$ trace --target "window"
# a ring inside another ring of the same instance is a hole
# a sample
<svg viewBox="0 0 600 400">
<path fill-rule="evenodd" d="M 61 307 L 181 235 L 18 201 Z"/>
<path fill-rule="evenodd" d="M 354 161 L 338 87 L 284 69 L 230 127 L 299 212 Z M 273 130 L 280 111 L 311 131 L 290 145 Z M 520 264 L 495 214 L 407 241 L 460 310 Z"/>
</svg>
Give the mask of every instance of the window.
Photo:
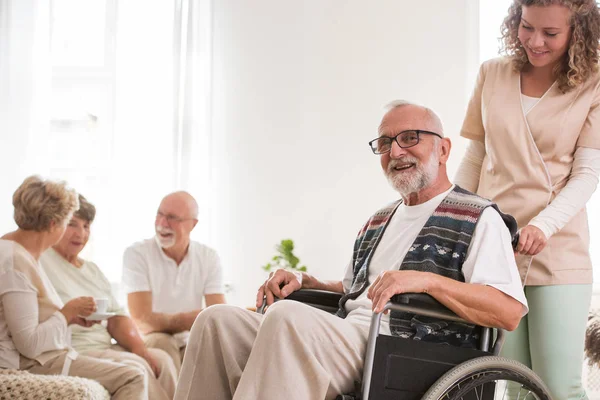
<svg viewBox="0 0 600 400">
<path fill-rule="evenodd" d="M 173 87 L 172 78 L 174 2 L 149 2 L 138 0 L 119 2 L 115 0 L 53 0 L 51 4 L 51 58 L 50 129 L 44 141 L 44 169 L 39 174 L 65 180 L 97 207 L 97 216 L 92 228 L 91 238 L 81 256 L 97 263 L 111 281 L 121 281 L 122 254 L 126 247 L 153 234 L 154 215 L 161 197 L 175 188 L 175 143 L 173 137 Z"/>
<path fill-rule="evenodd" d="M 500 28 L 512 0 L 480 0 L 479 19 L 480 44 L 479 48 L 480 62 L 499 56 L 500 43 L 499 39 L 501 34 Z"/>
</svg>

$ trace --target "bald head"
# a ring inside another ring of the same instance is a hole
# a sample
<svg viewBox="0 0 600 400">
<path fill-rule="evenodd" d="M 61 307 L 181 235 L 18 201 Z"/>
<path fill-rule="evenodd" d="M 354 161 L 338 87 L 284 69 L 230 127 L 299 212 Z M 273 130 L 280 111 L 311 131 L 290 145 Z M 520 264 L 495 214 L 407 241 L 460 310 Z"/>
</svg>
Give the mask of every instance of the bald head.
<svg viewBox="0 0 600 400">
<path fill-rule="evenodd" d="M 189 218 L 198 219 L 198 205 L 196 201 L 192 195 L 185 191 L 178 191 L 169 194 L 163 198 L 161 202 L 161 206 L 165 205 L 175 209 L 180 210 L 180 212 L 184 218 Z"/>
<path fill-rule="evenodd" d="M 450 183 L 447 177 L 446 164 L 451 148 L 450 139 L 443 137 L 443 127 L 440 119 L 431 109 L 405 101 L 396 101 L 389 104 L 379 127 L 379 133 L 381 146 L 380 161 L 383 169 L 392 186 L 399 192 L 407 205 L 419 204 L 448 189 Z"/>
<path fill-rule="evenodd" d="M 190 240 L 190 234 L 198 222 L 198 205 L 194 198 L 188 193 L 184 191 L 179 191 L 170 194 L 164 197 L 161 202 L 156 216 L 155 225 L 156 237 L 166 254 L 176 260 L 180 260 L 187 250 Z"/>
<path fill-rule="evenodd" d="M 417 129 L 429 130 L 444 136 L 443 125 L 438 115 L 430 108 L 404 100 L 394 100 L 385 106 L 386 113 L 383 120 L 385 120 L 387 116 L 401 110 L 404 111 L 409 111 L 406 109 L 410 109 L 410 113 L 413 118 L 428 126 L 427 128 L 412 128 Z"/>
</svg>

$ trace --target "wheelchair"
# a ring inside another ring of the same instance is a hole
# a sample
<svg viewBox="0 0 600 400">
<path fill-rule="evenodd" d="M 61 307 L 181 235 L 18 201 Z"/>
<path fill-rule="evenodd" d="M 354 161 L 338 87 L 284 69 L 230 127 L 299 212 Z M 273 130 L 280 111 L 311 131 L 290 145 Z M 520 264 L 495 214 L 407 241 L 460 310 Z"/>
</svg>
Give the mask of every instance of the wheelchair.
<svg viewBox="0 0 600 400">
<path fill-rule="evenodd" d="M 499 353 L 505 338 L 505 331 L 480 326 L 479 349 L 463 348 L 443 344 L 407 339 L 379 334 L 382 313 L 372 315 L 363 371 L 362 386 L 356 394 L 337 396 L 339 400 L 353 399 L 370 400 L 498 400 L 553 400 L 547 387 L 534 372 L 519 362 L 501 357 Z M 383 310 L 394 310 L 454 322 L 466 322 L 428 294 L 404 294 L 394 296 Z M 341 294 L 317 290 L 303 289 L 288 296 L 285 300 L 295 300 L 331 313 L 337 312 Z"/>
</svg>

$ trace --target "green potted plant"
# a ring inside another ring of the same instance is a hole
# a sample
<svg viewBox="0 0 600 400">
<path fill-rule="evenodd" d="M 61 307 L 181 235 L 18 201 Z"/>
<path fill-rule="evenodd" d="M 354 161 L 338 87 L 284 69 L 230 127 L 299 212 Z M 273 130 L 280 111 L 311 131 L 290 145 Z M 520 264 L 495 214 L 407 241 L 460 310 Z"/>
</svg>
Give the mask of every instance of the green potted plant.
<svg viewBox="0 0 600 400">
<path fill-rule="evenodd" d="M 277 253 L 271 260 L 271 261 L 262 267 L 265 271 L 270 272 L 280 268 L 287 269 L 293 271 L 306 272 L 308 268 L 304 265 L 299 266 L 300 260 L 293 252 L 294 248 L 294 242 L 290 239 L 283 239 L 280 243 L 275 246 Z"/>
</svg>

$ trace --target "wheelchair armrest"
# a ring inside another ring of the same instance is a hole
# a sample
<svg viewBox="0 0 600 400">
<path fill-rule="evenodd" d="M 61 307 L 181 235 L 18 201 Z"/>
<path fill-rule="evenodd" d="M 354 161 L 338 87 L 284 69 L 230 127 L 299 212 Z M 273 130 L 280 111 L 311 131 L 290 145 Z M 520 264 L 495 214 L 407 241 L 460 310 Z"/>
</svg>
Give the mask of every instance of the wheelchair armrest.
<svg viewBox="0 0 600 400">
<path fill-rule="evenodd" d="M 467 322 L 427 293 L 406 293 L 402 294 L 394 295 L 391 299 L 392 306 L 391 309 L 414 313 L 420 315 L 460 322 Z"/>
<path fill-rule="evenodd" d="M 415 314 L 438 318 L 458 322 L 467 322 L 427 293 L 407 293 L 393 296 L 388 304 L 386 308 L 415 313 Z M 490 348 L 493 355 L 498 355 L 505 340 L 505 333 L 503 329 L 495 328 L 496 334 L 496 341 L 490 336 L 493 329 L 483 327 L 482 334 L 482 349 L 486 349 Z"/>
<path fill-rule="evenodd" d="M 335 313 L 339 307 L 339 302 L 343 294 L 341 293 L 312 289 L 302 289 L 292 293 L 285 298 L 287 300 L 294 300 L 314 307 L 330 313 Z M 263 305 L 257 309 L 258 313 L 263 314 L 265 311 L 266 303 L 263 299 Z M 279 299 L 275 299 L 275 301 L 279 301 Z"/>
<path fill-rule="evenodd" d="M 327 307 L 336 308 L 336 310 L 339 306 L 339 302 L 342 296 L 342 293 L 333 292 L 313 289 L 303 289 L 296 291 L 285 298 L 288 299 L 310 304 L 315 305 L 319 305 Z"/>
</svg>

